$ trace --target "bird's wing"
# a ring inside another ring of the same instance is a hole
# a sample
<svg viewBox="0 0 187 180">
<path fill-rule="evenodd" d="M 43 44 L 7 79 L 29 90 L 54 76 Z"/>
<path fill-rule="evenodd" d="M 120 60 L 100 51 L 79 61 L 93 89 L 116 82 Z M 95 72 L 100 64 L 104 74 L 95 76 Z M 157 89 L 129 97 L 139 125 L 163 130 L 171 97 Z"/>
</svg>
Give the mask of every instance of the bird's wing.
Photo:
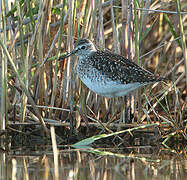
<svg viewBox="0 0 187 180">
<path fill-rule="evenodd" d="M 144 83 L 149 82 L 153 82 L 158 81 L 158 79 L 155 75 L 148 71 L 140 67 L 136 64 L 122 56 L 117 54 L 114 54 L 108 51 L 97 51 L 95 55 L 98 58 L 94 58 L 93 64 L 92 65 L 98 70 L 103 73 L 103 75 L 112 80 L 118 81 L 125 84 L 137 82 Z"/>
</svg>

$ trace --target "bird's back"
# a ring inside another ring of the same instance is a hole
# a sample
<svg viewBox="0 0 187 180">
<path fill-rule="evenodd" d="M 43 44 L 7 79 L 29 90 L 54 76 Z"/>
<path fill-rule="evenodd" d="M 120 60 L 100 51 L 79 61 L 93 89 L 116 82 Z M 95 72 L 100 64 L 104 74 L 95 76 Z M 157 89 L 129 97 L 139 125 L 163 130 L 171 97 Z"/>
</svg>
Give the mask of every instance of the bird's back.
<svg viewBox="0 0 187 180">
<path fill-rule="evenodd" d="M 95 71 L 99 71 L 101 74 L 107 78 L 111 79 L 113 81 L 117 81 L 123 84 L 133 83 L 137 82 L 141 83 L 150 82 L 155 82 L 163 80 L 165 78 L 160 78 L 156 76 L 150 72 L 140 67 L 136 64 L 122 56 L 117 54 L 114 54 L 108 51 L 99 51 L 99 50 L 95 52 L 84 61 L 84 60 L 79 63 L 82 63 L 84 67 L 95 69 Z"/>
</svg>

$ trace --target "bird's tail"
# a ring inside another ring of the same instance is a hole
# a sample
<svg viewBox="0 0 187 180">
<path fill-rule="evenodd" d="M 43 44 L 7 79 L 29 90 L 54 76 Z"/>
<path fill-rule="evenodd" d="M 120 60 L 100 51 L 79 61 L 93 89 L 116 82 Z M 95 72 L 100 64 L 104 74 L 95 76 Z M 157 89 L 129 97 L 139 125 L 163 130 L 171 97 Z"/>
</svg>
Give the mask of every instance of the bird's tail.
<svg viewBox="0 0 187 180">
<path fill-rule="evenodd" d="M 158 82 L 161 81 L 165 81 L 170 80 L 166 77 L 159 77 L 155 80 Z"/>
</svg>

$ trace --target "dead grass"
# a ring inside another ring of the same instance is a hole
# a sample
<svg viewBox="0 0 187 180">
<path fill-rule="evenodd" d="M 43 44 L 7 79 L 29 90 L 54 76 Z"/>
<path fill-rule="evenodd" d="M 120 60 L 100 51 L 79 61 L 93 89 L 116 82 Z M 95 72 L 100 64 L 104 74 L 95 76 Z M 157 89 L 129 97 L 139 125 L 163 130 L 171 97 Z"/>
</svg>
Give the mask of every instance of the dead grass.
<svg viewBox="0 0 187 180">
<path fill-rule="evenodd" d="M 1 14 L 1 47 L 4 47 L 1 51 L 1 129 L 5 129 L 8 120 L 21 121 L 27 121 L 28 117 L 36 115 L 40 120 L 44 126 L 43 118 L 65 121 L 70 120 L 72 126 L 78 128 L 81 120 L 82 119 L 89 123 L 93 121 L 106 122 L 144 123 L 159 122 L 167 122 L 172 124 L 174 131 L 186 137 L 187 101 L 187 59 L 186 40 L 187 28 L 187 4 L 185 0 L 178 2 L 178 4 L 173 1 L 161 2 L 156 0 L 149 3 L 151 1 L 135 1 L 131 4 L 120 3 L 121 1 L 106 2 L 100 1 L 96 2 L 83 0 L 79 1 L 68 1 L 69 4 L 64 0 L 62 4 L 55 1 L 56 4 L 51 4 L 47 0 L 45 4 L 40 4 L 34 1 L 27 1 L 27 3 L 15 3 L 11 9 L 11 4 L 1 4 L 9 8 Z M 91 92 L 77 77 L 75 72 L 76 60 L 74 57 L 67 59 L 60 63 L 57 60 L 61 53 L 72 50 L 74 41 L 82 37 L 91 39 L 101 48 L 108 48 L 115 52 L 120 53 L 131 59 L 144 68 L 156 74 L 167 77 L 170 81 L 146 87 L 126 98 L 107 99 L 99 96 Z M 48 59 L 52 56 L 52 60 Z"/>
</svg>

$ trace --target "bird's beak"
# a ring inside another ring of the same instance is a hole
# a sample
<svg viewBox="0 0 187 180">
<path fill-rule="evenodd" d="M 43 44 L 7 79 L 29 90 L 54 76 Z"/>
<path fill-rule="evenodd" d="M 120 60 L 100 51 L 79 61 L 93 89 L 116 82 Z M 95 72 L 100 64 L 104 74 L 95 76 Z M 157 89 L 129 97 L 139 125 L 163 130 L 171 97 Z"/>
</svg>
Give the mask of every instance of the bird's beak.
<svg viewBox="0 0 187 180">
<path fill-rule="evenodd" d="M 68 57 L 72 55 L 72 52 L 68 53 L 66 53 L 66 54 L 59 57 L 58 60 L 59 61 L 63 60 Z"/>
<path fill-rule="evenodd" d="M 76 51 L 74 50 L 71 52 L 67 53 L 64 55 L 60 56 L 58 60 L 60 61 L 65 59 L 66 58 L 67 58 L 72 55 L 75 54 Z"/>
</svg>

